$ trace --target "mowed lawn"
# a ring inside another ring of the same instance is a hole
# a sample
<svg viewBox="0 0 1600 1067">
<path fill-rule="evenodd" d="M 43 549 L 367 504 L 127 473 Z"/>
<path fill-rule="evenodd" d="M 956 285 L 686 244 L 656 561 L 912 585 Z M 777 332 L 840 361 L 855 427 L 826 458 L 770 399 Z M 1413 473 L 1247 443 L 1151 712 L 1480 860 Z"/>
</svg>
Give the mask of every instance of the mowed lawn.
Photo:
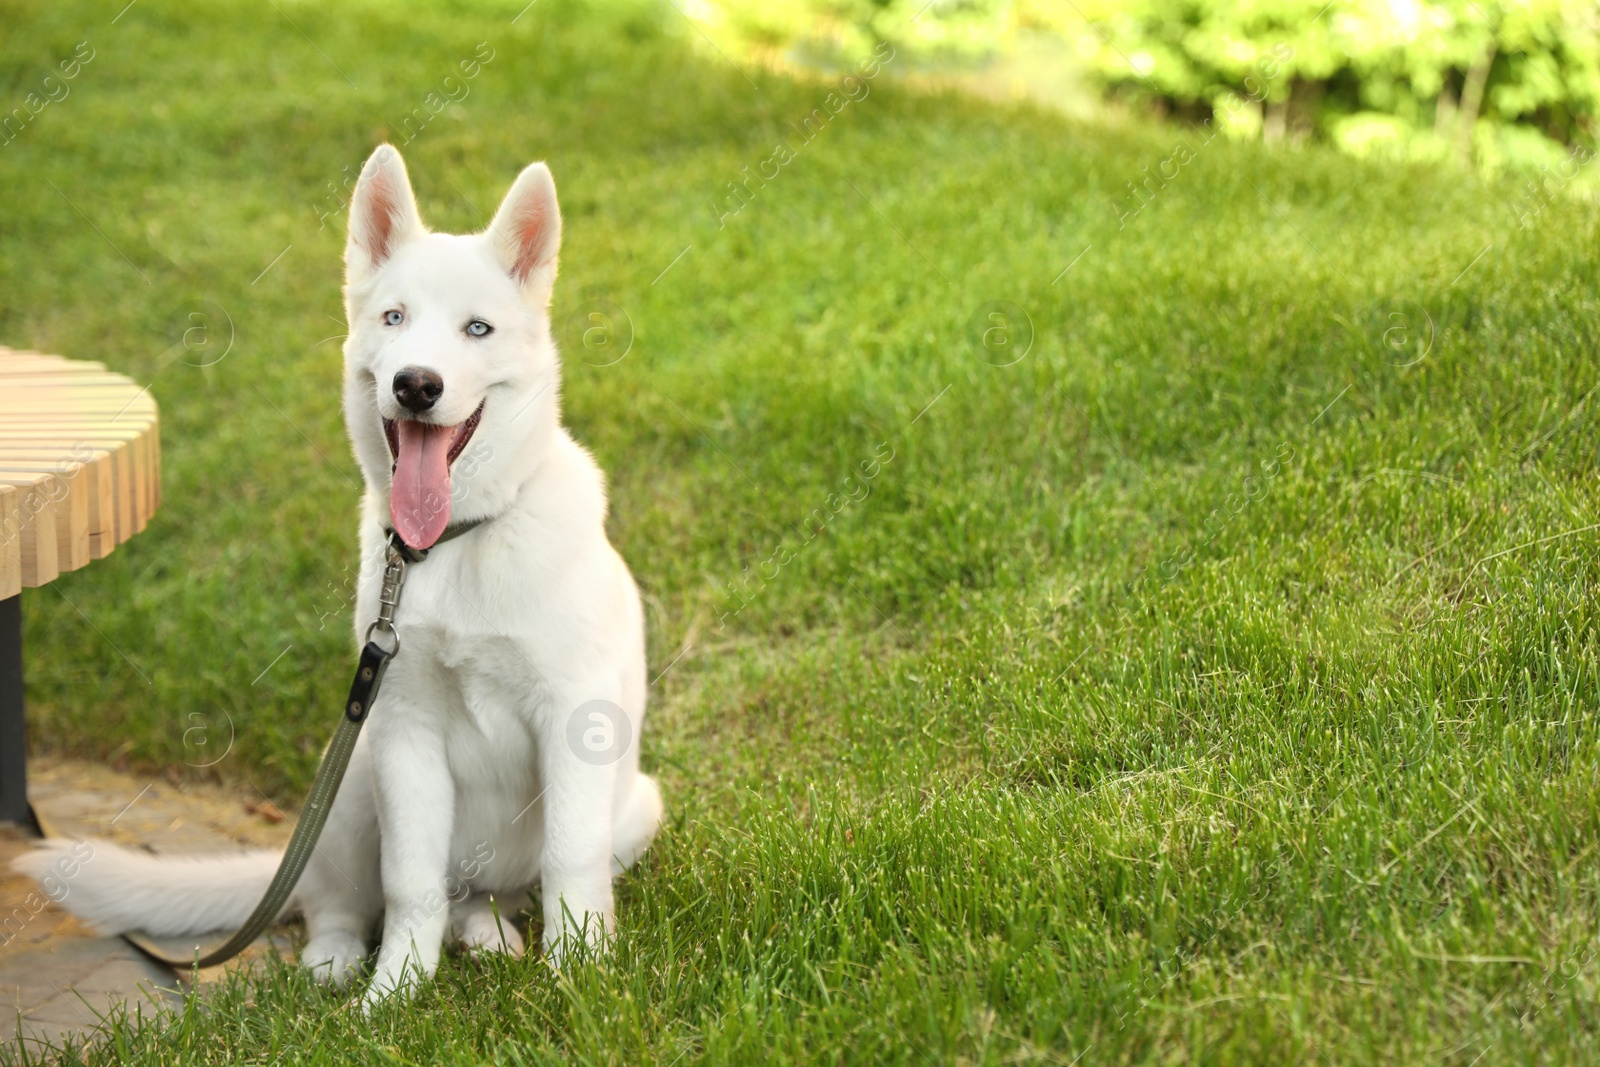
<svg viewBox="0 0 1600 1067">
<path fill-rule="evenodd" d="M 595 10 L 575 3 L 334 4 L 0 3 L 0 105 L 9 112 L 85 40 L 94 56 L 0 152 L 0 343 L 94 359 L 148 383 L 163 410 L 164 504 L 148 529 L 108 560 L 25 595 L 34 748 L 257 788 L 291 806 L 308 784 L 348 679 L 358 483 L 339 408 L 343 187 L 378 141 L 400 143 L 433 226 L 480 228 L 522 164 L 548 159 L 561 191 L 567 234 L 553 315 L 564 346 L 567 423 L 609 471 L 613 536 L 645 591 L 654 686 L 642 761 L 663 781 L 669 820 L 649 857 L 619 884 L 620 942 L 610 959 L 554 974 L 539 961 L 452 959 L 412 1007 L 365 1018 L 288 967 L 207 994 L 160 1030 L 122 1022 L 87 1059 L 170 1063 L 723 1063 L 1568 1062 L 1597 1057 L 1600 634 L 1596 606 L 1599 214 L 1562 201 L 1518 221 L 1513 189 L 1459 173 L 1358 163 L 1317 148 L 1268 150 L 1136 120 L 1080 125 L 1026 106 L 995 106 L 908 84 L 909 56 L 889 58 L 862 97 L 830 111 L 839 75 L 794 80 L 719 59 L 672 7 Z"/>
</svg>

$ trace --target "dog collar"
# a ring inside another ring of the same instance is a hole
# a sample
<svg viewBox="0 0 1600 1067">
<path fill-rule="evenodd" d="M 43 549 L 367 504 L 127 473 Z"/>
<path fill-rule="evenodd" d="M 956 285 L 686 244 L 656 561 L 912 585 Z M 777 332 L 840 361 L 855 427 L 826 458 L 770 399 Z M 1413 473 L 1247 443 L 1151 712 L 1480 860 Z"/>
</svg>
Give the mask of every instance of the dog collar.
<svg viewBox="0 0 1600 1067">
<path fill-rule="evenodd" d="M 430 551 L 440 545 L 471 531 L 486 522 L 487 518 L 480 518 L 449 525 L 429 549 L 416 549 L 406 544 L 395 529 L 385 528 L 388 542 L 410 563 L 418 563 L 427 558 Z"/>
</svg>

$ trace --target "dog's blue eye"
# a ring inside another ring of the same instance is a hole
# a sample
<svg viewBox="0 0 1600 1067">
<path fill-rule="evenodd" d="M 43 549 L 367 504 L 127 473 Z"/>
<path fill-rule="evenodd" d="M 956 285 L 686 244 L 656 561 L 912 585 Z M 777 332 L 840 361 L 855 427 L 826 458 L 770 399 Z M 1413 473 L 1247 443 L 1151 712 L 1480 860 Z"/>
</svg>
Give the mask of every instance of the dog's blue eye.
<svg viewBox="0 0 1600 1067">
<path fill-rule="evenodd" d="M 466 329 L 467 334 L 474 337 L 484 337 L 490 334 L 493 329 L 489 324 L 481 320 L 473 320 L 467 324 Z"/>
<path fill-rule="evenodd" d="M 384 313 L 384 321 L 386 325 L 393 326 L 400 325 L 404 319 L 403 311 L 392 309 Z"/>
</svg>

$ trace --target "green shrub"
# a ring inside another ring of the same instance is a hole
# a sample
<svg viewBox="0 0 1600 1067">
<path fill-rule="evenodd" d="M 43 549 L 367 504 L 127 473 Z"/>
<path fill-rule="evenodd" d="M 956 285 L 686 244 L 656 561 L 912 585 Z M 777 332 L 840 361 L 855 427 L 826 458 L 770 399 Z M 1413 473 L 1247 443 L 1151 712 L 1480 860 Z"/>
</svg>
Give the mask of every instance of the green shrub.
<svg viewBox="0 0 1600 1067">
<path fill-rule="evenodd" d="M 1328 140 L 1354 155 L 1471 164 L 1484 171 L 1572 171 L 1559 185 L 1593 184 L 1585 154 L 1569 155 L 1593 140 L 1600 95 L 1600 8 L 1588 0 L 1412 0 L 1013 0 L 705 0 L 696 17 L 719 45 L 761 57 L 830 62 L 860 54 L 878 39 L 890 39 L 912 59 L 936 66 L 1002 62 L 1025 41 L 1048 40 L 1055 62 L 1081 70 L 1103 93 L 1194 122 L 1213 118 L 1233 136 Z"/>
</svg>

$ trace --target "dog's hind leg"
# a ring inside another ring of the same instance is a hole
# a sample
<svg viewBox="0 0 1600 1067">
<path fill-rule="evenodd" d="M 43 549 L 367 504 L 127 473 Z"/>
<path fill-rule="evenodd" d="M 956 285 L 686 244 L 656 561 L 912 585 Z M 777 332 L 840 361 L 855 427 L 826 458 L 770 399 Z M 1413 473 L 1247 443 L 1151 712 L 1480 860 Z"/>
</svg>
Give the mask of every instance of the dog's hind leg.
<svg viewBox="0 0 1600 1067">
<path fill-rule="evenodd" d="M 451 935 L 471 952 L 489 951 L 506 952 L 517 958 L 524 953 L 524 941 L 512 920 L 512 908 L 507 907 L 508 902 L 517 899 L 525 899 L 526 894 L 503 894 L 493 900 L 488 893 L 473 893 L 464 900 L 452 904 L 450 911 Z"/>
<path fill-rule="evenodd" d="M 341 984 L 352 976 L 369 947 L 371 935 L 384 905 L 379 868 L 379 844 L 373 787 L 370 749 L 365 736 L 359 739 L 321 837 L 293 897 L 305 917 L 308 941 L 300 959 L 319 981 Z"/>
<path fill-rule="evenodd" d="M 612 863 L 612 875 L 616 876 L 629 869 L 650 845 L 658 829 L 664 810 L 658 785 L 652 776 L 638 773 L 634 778 L 630 799 L 616 809 L 613 822 Z"/>
</svg>

